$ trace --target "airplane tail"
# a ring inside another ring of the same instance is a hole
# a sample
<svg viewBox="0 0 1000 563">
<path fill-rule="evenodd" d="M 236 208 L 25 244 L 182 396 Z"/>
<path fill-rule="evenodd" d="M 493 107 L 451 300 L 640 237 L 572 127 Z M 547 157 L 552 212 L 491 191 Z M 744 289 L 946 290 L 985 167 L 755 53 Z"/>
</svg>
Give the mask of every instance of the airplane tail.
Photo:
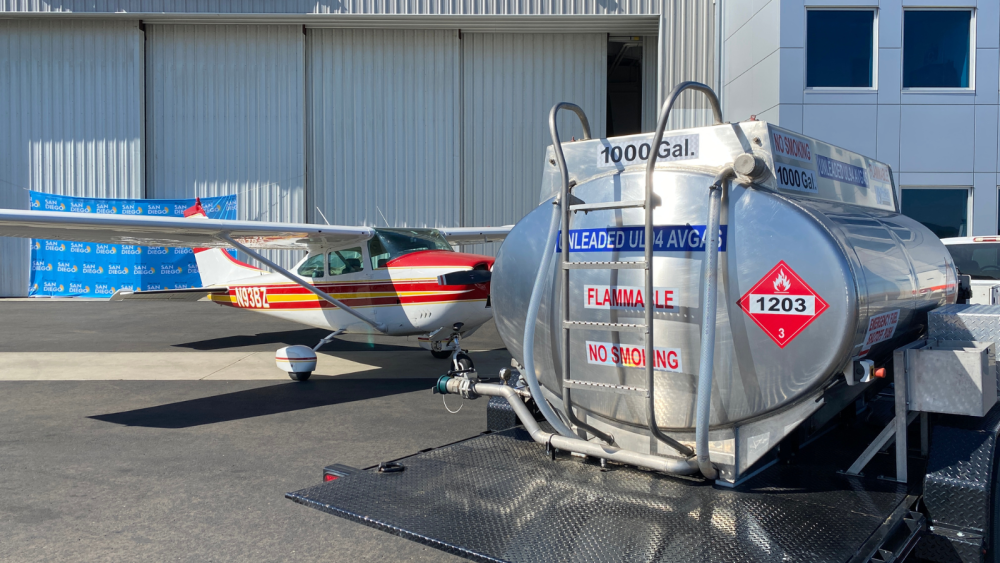
<svg viewBox="0 0 1000 563">
<path fill-rule="evenodd" d="M 193 248 L 203 287 L 223 285 L 229 282 L 266 274 L 267 272 L 258 268 L 235 259 L 226 250 L 219 248 Z M 195 204 L 184 212 L 185 218 L 200 219 L 208 217 L 198 197 Z"/>
</svg>

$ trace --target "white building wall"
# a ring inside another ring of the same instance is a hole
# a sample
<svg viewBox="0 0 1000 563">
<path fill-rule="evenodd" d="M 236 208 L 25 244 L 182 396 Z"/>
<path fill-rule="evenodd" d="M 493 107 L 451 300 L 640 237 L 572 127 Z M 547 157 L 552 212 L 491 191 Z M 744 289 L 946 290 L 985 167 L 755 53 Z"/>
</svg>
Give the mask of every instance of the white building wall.
<svg viewBox="0 0 1000 563">
<path fill-rule="evenodd" d="M 28 21 L 0 20 L 0 197 L 0 208 L 27 209 L 29 190 L 84 197 L 135 198 L 143 197 L 143 34 L 136 21 Z M 29 277 L 29 242 L 23 239 L 0 239 L 0 296 L 26 296 Z"/>
<path fill-rule="evenodd" d="M 305 120 L 304 95 L 305 69 L 304 37 L 300 26 L 217 25 L 148 25 L 147 30 L 147 198 L 189 198 L 237 194 L 239 219 L 278 222 L 304 222 L 305 172 L 304 129 Z M 302 255 L 297 251 L 269 251 L 269 257 L 288 267 Z"/>
<path fill-rule="evenodd" d="M 751 115 L 876 158 L 892 166 L 899 187 L 972 187 L 971 234 L 986 235 L 997 234 L 998 143 L 1000 99 L 1000 4 L 995 0 L 949 0 L 941 3 L 918 0 L 726 0 L 724 5 L 724 110 L 728 120 L 744 120 Z M 903 90 L 901 61 L 903 8 L 938 7 L 975 9 L 975 52 L 974 89 L 966 92 L 920 92 Z M 876 89 L 847 92 L 812 90 L 805 88 L 805 10 L 810 7 L 848 7 L 877 8 L 878 28 L 876 40 Z"/>
<path fill-rule="evenodd" d="M 378 30 L 308 29 L 307 91 L 309 164 L 307 214 L 313 222 L 324 222 L 316 210 L 317 206 L 332 224 L 408 227 L 456 226 L 460 221 L 460 47 L 458 30 Z"/>
<path fill-rule="evenodd" d="M 558 1 L 546 0 L 0 0 L 0 12 L 70 12 L 74 13 L 115 12 L 141 13 L 303 14 L 325 14 L 486 15 L 524 14 L 531 15 L 591 15 L 656 14 L 661 0 L 562 0 Z"/>
<path fill-rule="evenodd" d="M 558 102 L 572 102 L 582 107 L 588 118 L 592 137 L 604 136 L 607 81 L 607 37 L 602 34 L 464 34 L 463 39 L 463 177 L 464 226 L 513 224 L 537 206 L 546 147 L 552 143 L 547 121 L 550 110 Z M 560 111 L 559 130 L 561 139 L 582 138 L 582 129 L 575 114 Z M 494 253 L 496 245 L 478 245 L 472 251 Z"/>
</svg>

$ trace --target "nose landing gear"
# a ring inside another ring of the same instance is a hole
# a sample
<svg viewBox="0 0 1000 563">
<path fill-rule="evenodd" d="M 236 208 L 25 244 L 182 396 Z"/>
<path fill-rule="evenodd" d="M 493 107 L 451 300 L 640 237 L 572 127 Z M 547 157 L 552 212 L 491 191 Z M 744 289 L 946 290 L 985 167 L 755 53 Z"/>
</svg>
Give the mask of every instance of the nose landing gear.
<svg viewBox="0 0 1000 563">
<path fill-rule="evenodd" d="M 454 374 L 459 375 L 475 372 L 474 364 L 467 351 L 462 349 L 461 344 L 461 330 L 465 323 L 458 322 L 454 324 L 452 328 L 452 333 L 448 340 L 441 342 L 440 349 L 435 350 L 433 346 L 431 350 L 432 356 L 438 359 L 450 359 L 452 363 L 452 367 L 449 371 L 449 375 Z"/>
</svg>

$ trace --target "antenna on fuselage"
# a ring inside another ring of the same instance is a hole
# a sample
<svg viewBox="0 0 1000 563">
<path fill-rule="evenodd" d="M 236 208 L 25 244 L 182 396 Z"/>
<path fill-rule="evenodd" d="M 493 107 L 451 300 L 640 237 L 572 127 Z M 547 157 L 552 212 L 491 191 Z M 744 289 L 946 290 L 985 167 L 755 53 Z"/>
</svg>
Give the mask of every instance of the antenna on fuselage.
<svg viewBox="0 0 1000 563">
<path fill-rule="evenodd" d="M 331 225 L 330 223 L 318 206 L 316 206 L 316 210 L 324 220 L 327 225 Z"/>
<path fill-rule="evenodd" d="M 388 223 L 388 222 L 382 213 L 378 205 L 376 203 L 376 208 L 379 214 L 382 218 L 384 223 L 385 223 L 387 228 L 391 227 Z"/>
</svg>

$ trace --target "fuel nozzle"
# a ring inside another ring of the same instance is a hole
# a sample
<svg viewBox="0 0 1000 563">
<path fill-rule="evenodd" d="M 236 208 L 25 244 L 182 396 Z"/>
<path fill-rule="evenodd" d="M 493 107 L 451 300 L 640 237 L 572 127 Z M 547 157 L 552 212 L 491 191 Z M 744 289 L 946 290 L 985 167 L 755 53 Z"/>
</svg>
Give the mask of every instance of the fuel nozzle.
<svg viewBox="0 0 1000 563">
<path fill-rule="evenodd" d="M 459 394 L 466 399 L 475 399 L 480 396 L 474 391 L 474 386 L 477 382 L 461 377 L 453 377 L 445 375 L 440 377 L 435 385 L 432 389 L 432 394 Z"/>
<path fill-rule="evenodd" d="M 432 389 L 432 394 L 449 394 L 447 387 L 448 381 L 452 379 L 450 376 L 445 375 L 438 378 L 436 383 Z"/>
</svg>

